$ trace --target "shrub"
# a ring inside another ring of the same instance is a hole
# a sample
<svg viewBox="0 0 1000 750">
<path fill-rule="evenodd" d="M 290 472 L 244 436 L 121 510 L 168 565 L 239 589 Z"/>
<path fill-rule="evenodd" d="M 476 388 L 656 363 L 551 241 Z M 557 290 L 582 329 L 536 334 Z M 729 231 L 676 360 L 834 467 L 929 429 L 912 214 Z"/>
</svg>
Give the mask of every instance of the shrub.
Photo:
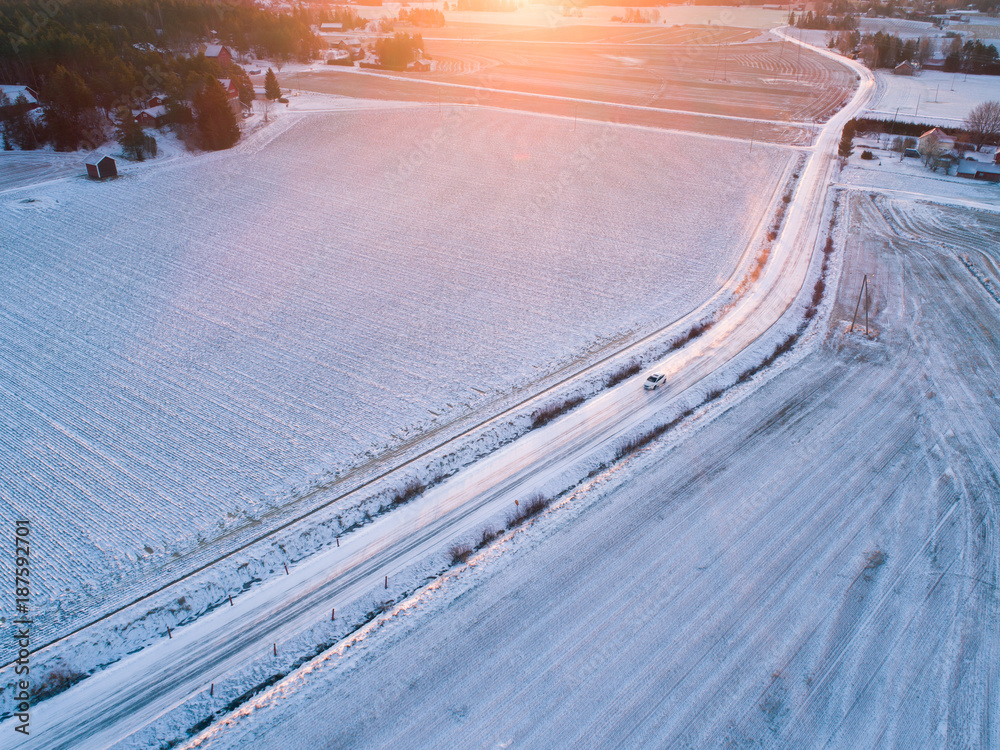
<svg viewBox="0 0 1000 750">
<path fill-rule="evenodd" d="M 411 479 L 406 483 L 402 489 L 398 490 L 392 501 L 393 505 L 400 505 L 404 504 L 423 492 L 426 488 L 426 485 L 418 479 Z"/>
<path fill-rule="evenodd" d="M 886 556 L 880 549 L 876 548 L 873 552 L 869 554 L 865 567 L 866 570 L 873 570 L 878 568 L 885 562 Z"/>
<path fill-rule="evenodd" d="M 552 500 L 541 494 L 537 494 L 519 503 L 515 512 L 508 516 L 507 523 L 507 528 L 511 529 L 519 525 L 525 521 L 539 514 L 548 506 Z"/>
<path fill-rule="evenodd" d="M 864 150 L 862 153 L 860 158 L 864 160 L 874 160 L 875 158 L 874 154 L 869 150 Z"/>
<path fill-rule="evenodd" d="M 681 336 L 671 344 L 670 351 L 676 351 L 691 341 L 699 337 L 713 326 L 713 321 L 704 321 L 692 327 L 686 334 Z"/>
<path fill-rule="evenodd" d="M 641 364 L 637 361 L 633 361 L 628 364 L 621 367 L 610 375 L 606 382 L 606 387 L 611 387 L 640 372 L 641 368 Z"/>
<path fill-rule="evenodd" d="M 495 539 L 499 536 L 499 532 L 493 526 L 489 525 L 482 530 L 480 540 L 478 546 L 480 548 L 487 546 Z"/>
<path fill-rule="evenodd" d="M 277 101 L 280 103 L 288 104 L 289 102 L 288 98 L 283 97 L 279 97 Z"/>
<path fill-rule="evenodd" d="M 449 553 L 452 564 L 464 563 L 473 552 L 471 545 L 464 543 L 456 543 L 449 548 Z"/>
<path fill-rule="evenodd" d="M 52 670 L 33 686 L 31 692 L 31 702 L 34 704 L 63 692 L 87 676 L 83 673 L 76 671 L 66 666 L 62 666 Z"/>
<path fill-rule="evenodd" d="M 812 299 L 812 306 L 818 306 L 822 299 L 825 288 L 825 281 L 821 278 L 817 280 L 814 289 L 814 293 Z"/>
<path fill-rule="evenodd" d="M 532 429 L 540 427 L 546 424 L 558 416 L 573 409 L 584 401 L 583 396 L 576 396 L 557 403 L 550 404 L 536 411 L 532 416 Z"/>
</svg>

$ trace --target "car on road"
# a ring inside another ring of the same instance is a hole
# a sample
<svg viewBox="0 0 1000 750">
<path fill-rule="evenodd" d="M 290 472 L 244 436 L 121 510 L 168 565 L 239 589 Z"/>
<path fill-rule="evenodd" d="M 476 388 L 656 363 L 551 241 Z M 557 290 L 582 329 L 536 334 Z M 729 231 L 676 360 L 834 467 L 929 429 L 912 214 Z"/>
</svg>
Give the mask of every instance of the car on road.
<svg viewBox="0 0 1000 750">
<path fill-rule="evenodd" d="M 648 377 L 644 384 L 644 388 L 647 390 L 654 390 L 665 382 L 665 374 L 654 373 Z"/>
</svg>

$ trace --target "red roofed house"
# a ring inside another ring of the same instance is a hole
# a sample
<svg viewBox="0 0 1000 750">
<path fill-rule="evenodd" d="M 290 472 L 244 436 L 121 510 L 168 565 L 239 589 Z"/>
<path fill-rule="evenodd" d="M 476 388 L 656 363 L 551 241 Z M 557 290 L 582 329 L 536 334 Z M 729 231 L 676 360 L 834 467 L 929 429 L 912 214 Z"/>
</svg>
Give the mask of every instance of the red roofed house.
<svg viewBox="0 0 1000 750">
<path fill-rule="evenodd" d="M 219 79 L 222 86 L 227 93 L 229 99 L 239 98 L 239 90 L 235 83 L 232 79 L 224 78 L 226 79 Z"/>
<path fill-rule="evenodd" d="M 227 47 L 223 45 L 207 45 L 204 54 L 206 58 L 216 60 L 224 70 L 232 63 L 232 56 Z"/>
</svg>

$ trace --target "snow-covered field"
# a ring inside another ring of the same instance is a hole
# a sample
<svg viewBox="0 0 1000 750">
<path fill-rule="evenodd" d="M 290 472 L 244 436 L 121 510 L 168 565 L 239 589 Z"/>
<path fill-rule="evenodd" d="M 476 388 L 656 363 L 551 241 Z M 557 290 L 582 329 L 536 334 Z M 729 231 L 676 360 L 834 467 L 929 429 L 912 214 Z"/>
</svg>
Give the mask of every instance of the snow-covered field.
<svg viewBox="0 0 1000 750">
<path fill-rule="evenodd" d="M 103 183 L 76 180 L 8 193 L 0 200 L 0 257 L 5 270 L 0 298 L 0 403 L 5 414 L 3 516 L 27 515 L 43 556 L 32 577 L 37 639 L 46 639 L 147 589 L 173 558 L 175 574 L 222 536 L 271 514 L 347 468 L 479 409 L 491 410 L 607 344 L 659 328 L 701 303 L 729 276 L 772 198 L 791 152 L 757 144 L 751 156 L 743 143 L 486 110 L 388 107 L 378 111 L 288 116 L 230 153 L 174 161 Z"/>
<path fill-rule="evenodd" d="M 888 119 L 896 117 L 901 121 L 912 122 L 923 122 L 955 127 L 959 127 L 974 106 L 985 101 L 1000 100 L 1000 76 L 954 74 L 941 71 L 924 71 L 916 76 L 896 76 L 889 71 L 881 70 L 876 72 L 878 90 L 868 110 L 872 116 Z"/>
<path fill-rule="evenodd" d="M 274 688 L 192 745 L 204 748 L 270 747 L 644 747 L 887 748 L 1000 746 L 996 684 L 1000 654 L 996 513 L 1000 493 L 996 390 L 1000 351 L 994 332 L 1000 324 L 1000 218 L 993 214 L 844 192 L 833 311 L 776 372 L 733 393 L 666 439 L 594 480 L 527 530 L 504 542 Z M 871 280 L 871 336 L 847 332 L 863 273 Z"/>
</svg>

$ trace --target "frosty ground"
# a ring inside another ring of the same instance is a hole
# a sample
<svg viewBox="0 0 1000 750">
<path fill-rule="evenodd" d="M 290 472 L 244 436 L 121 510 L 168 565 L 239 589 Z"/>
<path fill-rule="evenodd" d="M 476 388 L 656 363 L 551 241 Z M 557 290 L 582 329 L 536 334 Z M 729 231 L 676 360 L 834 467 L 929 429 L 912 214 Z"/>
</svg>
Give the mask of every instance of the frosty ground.
<svg viewBox="0 0 1000 750">
<path fill-rule="evenodd" d="M 170 575 L 194 566 L 212 540 L 260 518 L 350 466 L 478 410 L 491 411 L 611 343 L 630 340 L 679 318 L 718 288 L 743 254 L 789 163 L 790 152 L 758 144 L 751 156 L 745 144 L 493 111 L 412 106 L 336 115 L 317 114 L 264 131 L 232 154 L 177 161 L 104 184 L 75 180 L 4 194 L 3 405 L 19 432 L 5 441 L 4 508 L 45 518 L 36 542 L 47 551 L 33 592 L 39 638 L 51 637 L 149 589 L 170 563 Z"/>
<path fill-rule="evenodd" d="M 939 71 L 923 71 L 917 76 L 898 76 L 886 71 L 877 72 L 878 90 L 870 108 L 871 116 L 881 119 L 934 124 L 960 129 L 963 122 L 975 106 L 985 101 L 1000 100 L 1000 80 L 997 76 L 956 74 Z"/>
<path fill-rule="evenodd" d="M 511 746 L 892 748 L 1000 746 L 995 689 L 1000 661 L 996 539 L 1000 468 L 995 449 L 1000 413 L 995 391 L 1000 352 L 994 333 L 1000 320 L 1000 215 L 849 191 L 841 194 L 839 276 L 827 313 L 792 356 L 761 380 L 732 391 L 723 403 L 697 415 L 675 435 L 601 476 L 535 523 L 274 689 L 190 745 L 204 749 L 278 743 L 288 747 L 506 747 Z M 848 332 L 863 275 L 871 279 L 870 331 Z"/>
</svg>

